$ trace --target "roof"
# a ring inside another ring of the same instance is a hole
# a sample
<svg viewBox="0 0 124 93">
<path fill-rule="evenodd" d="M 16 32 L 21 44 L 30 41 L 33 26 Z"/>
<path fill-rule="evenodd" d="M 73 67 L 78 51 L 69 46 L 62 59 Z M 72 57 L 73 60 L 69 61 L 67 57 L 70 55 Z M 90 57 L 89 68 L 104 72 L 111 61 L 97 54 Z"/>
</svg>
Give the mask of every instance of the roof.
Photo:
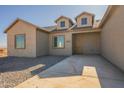
<svg viewBox="0 0 124 93">
<path fill-rule="evenodd" d="M 95 29 L 99 28 L 99 23 L 100 25 L 101 20 L 95 20 L 93 24 L 93 26 L 80 27 L 77 27 L 77 24 L 75 24 L 68 28 L 64 29 L 56 29 L 56 27 L 53 31 L 52 29 L 51 32 L 60 32 L 61 31 L 62 32 L 74 30 L 82 30 Z"/>
<path fill-rule="evenodd" d="M 100 27 L 102 27 L 105 21 L 106 21 L 109 14 L 112 8 L 111 4 L 110 7 L 109 5 L 103 17 L 99 26 Z"/>
<path fill-rule="evenodd" d="M 89 32 L 93 33 L 97 32 L 101 32 L 101 29 L 99 28 L 93 28 L 87 27 L 85 28 L 81 28 L 70 30 L 66 29 L 61 31 L 61 30 L 52 31 L 51 33 L 66 33 L 64 32 L 68 33 L 67 32 L 80 33 L 85 33 Z"/>
<path fill-rule="evenodd" d="M 75 17 L 75 20 L 78 20 L 76 19 L 82 15 L 87 14 L 92 16 L 96 16 L 92 13 L 90 13 L 85 11 L 81 13 Z"/>
<path fill-rule="evenodd" d="M 62 16 L 58 17 L 55 21 L 56 22 L 62 18 L 68 19 L 72 24 L 74 24 L 72 20 L 68 17 L 64 16 Z"/>
<path fill-rule="evenodd" d="M 56 26 L 52 26 L 42 27 L 44 28 L 48 30 L 48 31 L 52 31 L 55 30 L 57 26 L 55 25 Z"/>
<path fill-rule="evenodd" d="M 71 30 L 83 29 L 93 28 L 91 27 L 93 26 L 87 26 L 83 27 L 79 27 L 78 28 L 77 23 Z"/>
<path fill-rule="evenodd" d="M 9 26 L 5 29 L 4 33 L 7 33 L 9 29 L 13 26 L 19 21 L 21 21 L 34 27 L 36 27 L 36 28 L 41 30 L 45 32 L 49 32 L 47 29 L 43 28 L 42 28 L 31 23 L 26 21 L 19 18 L 18 17 L 15 21 L 10 24 L 10 26 Z"/>
<path fill-rule="evenodd" d="M 100 25 L 101 20 L 95 20 L 93 24 L 93 26 L 80 27 L 77 27 L 77 24 L 75 24 L 68 29 L 69 30 L 71 30 L 74 29 L 72 30 L 77 29 L 85 29 L 90 28 L 94 29 L 95 28 L 99 28 L 99 23 Z"/>
<path fill-rule="evenodd" d="M 55 22 L 62 18 L 70 19 L 68 20 L 73 23 L 73 25 L 67 29 L 58 30 L 61 31 L 66 31 L 64 30 L 68 31 L 66 30 L 79 29 L 86 29 L 93 28 L 91 29 L 98 28 L 102 27 L 105 22 L 107 19 L 108 15 L 109 15 L 111 10 L 113 9 L 111 8 L 115 6 L 109 6 L 102 19 L 103 20 L 95 20 L 93 24 L 93 27 L 77 27 L 77 24 L 74 24 L 72 20 L 69 18 L 65 16 L 61 16 L 55 20 Z M 8 30 L 19 21 L 21 21 L 32 26 L 36 27 L 36 28 L 46 32 L 50 32 L 54 31 L 52 32 L 57 31 L 56 26 L 57 25 L 52 26 L 42 27 L 40 27 L 31 23 L 19 18 L 17 18 L 14 22 L 9 25 L 11 26 L 9 26 L 5 29 L 4 33 L 7 33 Z M 77 16 L 76 17 L 76 18 L 84 14 L 88 14 L 89 15 L 94 16 L 94 14 L 86 12 L 83 12 Z"/>
<path fill-rule="evenodd" d="M 59 31 L 63 32 L 68 30 L 68 28 L 64 28 L 66 29 L 55 29 L 50 32 L 54 32 L 58 31 L 61 32 Z"/>
</svg>

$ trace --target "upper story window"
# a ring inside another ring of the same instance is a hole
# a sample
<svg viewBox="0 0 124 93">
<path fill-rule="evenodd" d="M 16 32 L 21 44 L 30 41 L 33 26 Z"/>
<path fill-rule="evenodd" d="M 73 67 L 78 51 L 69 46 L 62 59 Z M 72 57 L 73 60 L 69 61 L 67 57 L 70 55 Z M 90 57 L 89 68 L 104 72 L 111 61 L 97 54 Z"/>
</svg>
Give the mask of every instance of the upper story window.
<svg viewBox="0 0 124 93">
<path fill-rule="evenodd" d="M 64 42 L 65 44 L 64 37 L 63 35 L 60 36 L 54 36 L 53 39 L 53 47 L 56 48 L 64 48 Z"/>
<path fill-rule="evenodd" d="M 25 35 L 23 34 L 19 34 L 21 35 L 16 35 L 15 38 L 15 48 L 20 49 L 24 49 L 25 47 Z"/>
<path fill-rule="evenodd" d="M 87 25 L 87 18 L 82 18 L 81 21 L 81 25 Z"/>
<path fill-rule="evenodd" d="M 65 27 L 65 21 L 61 21 L 60 24 L 61 27 Z"/>
</svg>

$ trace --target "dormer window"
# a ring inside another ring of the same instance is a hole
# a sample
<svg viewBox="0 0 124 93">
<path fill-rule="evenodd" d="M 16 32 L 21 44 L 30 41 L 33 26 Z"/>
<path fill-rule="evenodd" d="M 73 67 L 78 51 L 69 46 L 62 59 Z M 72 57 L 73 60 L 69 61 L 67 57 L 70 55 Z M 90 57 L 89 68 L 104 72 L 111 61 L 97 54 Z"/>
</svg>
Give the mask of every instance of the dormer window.
<svg viewBox="0 0 124 93">
<path fill-rule="evenodd" d="M 60 16 L 60 17 L 55 20 L 55 21 L 57 25 L 57 30 L 63 30 L 67 29 L 73 25 L 73 21 L 69 18 L 64 16 Z"/>
<path fill-rule="evenodd" d="M 61 27 L 65 27 L 65 21 L 61 21 L 60 24 Z"/>
<path fill-rule="evenodd" d="M 81 25 L 87 25 L 87 18 L 82 18 L 81 21 Z"/>
</svg>

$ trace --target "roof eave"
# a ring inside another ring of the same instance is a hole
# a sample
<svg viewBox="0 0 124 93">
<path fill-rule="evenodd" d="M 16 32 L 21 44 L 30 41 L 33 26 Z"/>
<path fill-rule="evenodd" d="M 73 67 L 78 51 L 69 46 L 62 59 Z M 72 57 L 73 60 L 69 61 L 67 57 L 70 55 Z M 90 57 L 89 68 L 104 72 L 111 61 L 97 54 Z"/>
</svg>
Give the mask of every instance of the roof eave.
<svg viewBox="0 0 124 93">
<path fill-rule="evenodd" d="M 111 11 L 113 6 L 111 5 L 109 5 L 101 21 L 99 25 L 100 28 L 102 28 L 104 24 L 107 19 L 107 18 L 110 13 L 110 11 Z"/>
<path fill-rule="evenodd" d="M 69 18 L 65 16 L 62 16 L 58 17 L 55 21 L 56 24 L 58 20 L 62 18 L 62 17 L 67 19 L 73 24 L 75 23 Z"/>
<path fill-rule="evenodd" d="M 50 32 L 49 31 L 43 28 L 37 26 L 31 23 L 26 21 L 19 18 L 18 18 L 8 26 L 4 31 L 4 33 L 7 33 L 10 28 L 18 21 L 21 21 L 33 26 L 34 27 L 37 29 L 40 29 L 46 32 Z"/>
<path fill-rule="evenodd" d="M 11 23 L 4 31 L 4 33 L 7 33 L 8 30 L 19 20 L 19 18 L 15 18 L 17 19 Z"/>
<path fill-rule="evenodd" d="M 94 18 L 95 14 L 90 13 L 86 12 L 83 12 L 81 13 L 75 17 L 76 22 L 77 20 L 77 18 L 82 15 L 86 13 L 87 14 L 92 15 Z"/>
</svg>

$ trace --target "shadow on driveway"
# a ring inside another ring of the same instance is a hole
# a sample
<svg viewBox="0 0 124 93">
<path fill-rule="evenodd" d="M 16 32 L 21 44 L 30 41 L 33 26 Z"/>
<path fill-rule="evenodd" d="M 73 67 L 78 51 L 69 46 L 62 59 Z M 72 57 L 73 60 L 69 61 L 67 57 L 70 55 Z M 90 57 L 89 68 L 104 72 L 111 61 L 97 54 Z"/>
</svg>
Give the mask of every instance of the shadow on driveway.
<svg viewBox="0 0 124 93">
<path fill-rule="evenodd" d="M 59 62 L 67 57 L 68 56 L 41 56 L 43 57 L 32 58 L 16 57 L 10 57 L 0 58 L 0 71 L 1 73 L 8 72 L 16 71 L 27 70 L 27 69 L 30 70 L 32 74 L 37 74 L 42 71 L 45 70 Z"/>
<path fill-rule="evenodd" d="M 66 58 L 68 56 L 41 56 L 43 57 L 32 58 L 16 57 L 8 57 L 0 58 L 0 87 L 3 88 L 13 87 L 21 83 L 42 71 L 45 70 L 58 63 L 62 60 Z"/>
</svg>

